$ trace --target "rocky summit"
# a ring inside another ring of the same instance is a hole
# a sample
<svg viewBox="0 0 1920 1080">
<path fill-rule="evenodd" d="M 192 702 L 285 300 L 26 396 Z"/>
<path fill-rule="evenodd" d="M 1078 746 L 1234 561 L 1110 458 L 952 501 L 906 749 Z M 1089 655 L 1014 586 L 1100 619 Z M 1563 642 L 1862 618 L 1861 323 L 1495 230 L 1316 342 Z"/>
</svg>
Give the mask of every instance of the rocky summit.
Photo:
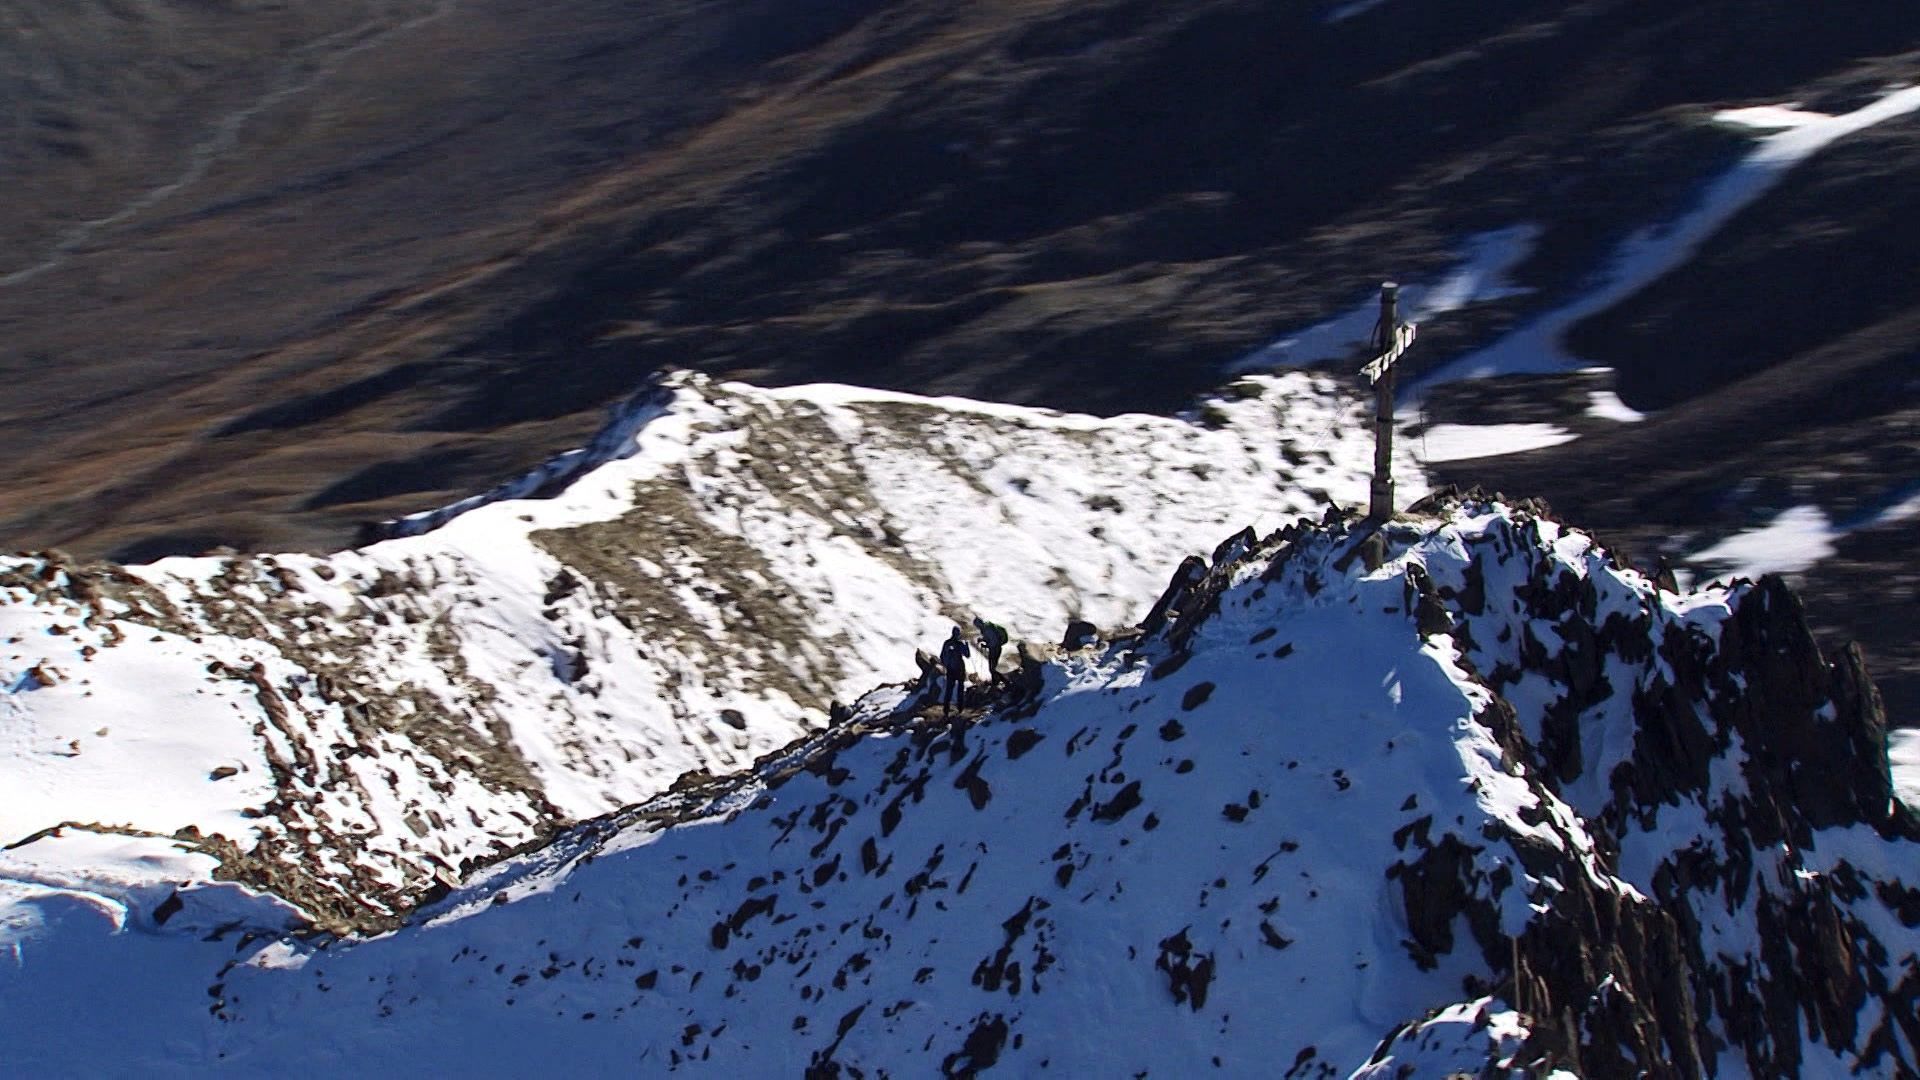
<svg viewBox="0 0 1920 1080">
<path fill-rule="evenodd" d="M 445 1072 L 652 1072 L 695 1068 L 818 1076 L 1061 1075 L 1889 1075 L 1913 1070 L 1920 941 L 1919 821 L 1894 798 L 1885 761 L 1885 718 L 1858 655 L 1821 656 L 1794 595 L 1775 578 L 1679 593 L 1620 564 L 1593 538 L 1541 512 L 1478 494 L 1432 500 L 1379 529 L 1340 514 L 1227 538 L 1199 576 L 1179 577 L 1141 625 L 1023 649 L 949 713 L 913 684 L 883 685 L 834 713 L 833 722 L 725 777 L 686 777 L 672 791 L 575 826 L 490 866 L 374 937 L 291 931 L 312 916 L 272 894 L 223 882 L 111 897 L 65 889 L 16 894 L 8 918 L 17 960 L 0 968 L 10 1062 L 25 1071 L 332 1072 L 432 1063 Z M 109 993 L 116 1022 L 96 1026 L 83 1006 Z M 139 971 L 138 994 L 112 991 L 113 971 Z"/>
<path fill-rule="evenodd" d="M 7 0 L 0 11 L 0 593 L 0 1075 L 732 1074 L 828 1076 L 1920 1076 L 1920 634 L 1920 379 L 1920 26 L 1911 1 L 1624 0 L 990 0 Z"/>
</svg>

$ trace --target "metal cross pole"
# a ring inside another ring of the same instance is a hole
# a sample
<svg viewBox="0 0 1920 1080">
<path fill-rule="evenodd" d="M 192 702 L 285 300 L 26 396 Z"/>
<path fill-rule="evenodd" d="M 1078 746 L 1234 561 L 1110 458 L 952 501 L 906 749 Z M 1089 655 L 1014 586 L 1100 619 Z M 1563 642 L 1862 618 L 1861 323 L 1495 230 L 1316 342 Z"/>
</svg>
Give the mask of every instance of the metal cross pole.
<svg viewBox="0 0 1920 1080">
<path fill-rule="evenodd" d="M 1372 479 L 1369 520 L 1385 522 L 1394 514 L 1394 489 L 1391 468 L 1394 415 L 1394 363 L 1412 343 L 1416 328 L 1411 324 L 1401 325 L 1398 320 L 1397 305 L 1398 284 L 1386 281 L 1381 287 L 1381 314 L 1375 330 L 1374 344 L 1382 351 L 1361 370 L 1372 383 L 1376 393 L 1375 424 L 1376 446 L 1374 474 Z"/>
</svg>

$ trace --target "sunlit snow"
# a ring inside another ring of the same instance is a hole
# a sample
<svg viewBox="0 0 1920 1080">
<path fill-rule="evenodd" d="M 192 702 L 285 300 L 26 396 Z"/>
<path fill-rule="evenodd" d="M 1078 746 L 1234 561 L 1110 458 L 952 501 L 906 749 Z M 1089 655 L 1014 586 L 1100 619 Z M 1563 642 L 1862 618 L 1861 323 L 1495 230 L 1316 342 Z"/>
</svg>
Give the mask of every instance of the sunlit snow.
<svg viewBox="0 0 1920 1080">
<path fill-rule="evenodd" d="M 1576 436 L 1557 425 L 1544 423 L 1508 423 L 1481 425 L 1435 424 L 1416 435 L 1407 436 L 1417 457 L 1425 463 L 1437 463 L 1516 453 L 1558 445 L 1572 440 Z"/>
<path fill-rule="evenodd" d="M 1818 505 L 1807 504 L 1788 508 L 1758 528 L 1739 532 L 1687 557 L 1690 561 L 1712 570 L 1720 581 L 1740 576 L 1755 579 L 1766 573 L 1801 573 L 1835 554 L 1838 542 L 1849 534 L 1902 522 L 1920 515 L 1920 491 L 1900 493 L 1884 505 L 1838 524 Z"/>
<path fill-rule="evenodd" d="M 1825 512 L 1815 505 L 1802 505 L 1785 510 L 1763 527 L 1734 535 L 1689 557 L 1690 561 L 1718 568 L 1722 576 L 1755 579 L 1766 573 L 1794 573 L 1803 571 L 1833 554 L 1836 534 Z"/>
<path fill-rule="evenodd" d="M 1632 423 L 1641 421 L 1646 418 L 1645 414 L 1626 405 L 1614 390 L 1598 390 L 1591 393 L 1589 406 L 1586 413 L 1589 417 L 1623 423 Z"/>
<path fill-rule="evenodd" d="M 338 554 L 169 559 L 101 580 L 31 557 L 0 560 L 8 602 L 0 605 L 1 845 L 68 822 L 146 834 L 164 851 L 180 829 L 308 865 L 328 875 L 419 885 L 534 838 L 546 823 L 592 816 L 648 797 L 688 770 L 733 771 L 823 723 L 828 702 L 915 675 L 914 650 L 944 639 L 953 618 L 980 614 L 1037 643 L 1056 642 L 1070 619 L 1122 626 L 1141 616 L 1179 561 L 1250 525 L 1261 531 L 1366 499 L 1372 440 L 1359 401 L 1322 375 L 1252 376 L 1187 418 L 1086 416 L 824 385 L 771 391 L 689 377 L 630 403 L 593 445 L 482 496 L 414 521 L 421 533 Z M 0 854 L 0 875 L 117 895 L 157 877 L 119 845 L 76 844 L 82 828 Z M 1403 443 L 1398 468 L 1403 500 L 1424 494 L 1423 478 Z M 574 483 L 548 498 L 527 498 L 571 472 Z"/>
<path fill-rule="evenodd" d="M 1920 812 L 1920 727 L 1891 729 L 1888 734 L 1888 755 L 1896 795 L 1911 808 Z M 1890 723 L 1920 719 L 1892 717 Z"/>
</svg>

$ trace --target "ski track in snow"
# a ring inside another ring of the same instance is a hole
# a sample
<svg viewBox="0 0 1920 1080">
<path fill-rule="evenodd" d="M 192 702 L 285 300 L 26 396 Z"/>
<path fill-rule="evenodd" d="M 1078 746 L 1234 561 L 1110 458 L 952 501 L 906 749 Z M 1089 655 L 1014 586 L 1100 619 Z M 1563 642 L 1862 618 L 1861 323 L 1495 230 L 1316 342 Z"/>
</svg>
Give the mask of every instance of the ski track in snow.
<svg viewBox="0 0 1920 1080">
<path fill-rule="evenodd" d="M 264 95 L 216 121 L 206 135 L 190 149 L 185 165 L 177 176 L 134 197 L 113 213 L 79 222 L 70 228 L 37 263 L 0 275 L 0 288 L 23 284 L 62 266 L 95 239 L 122 226 L 201 181 L 215 164 L 236 149 L 243 128 L 258 116 L 313 88 L 336 71 L 350 58 L 451 15 L 461 0 L 434 0 L 429 10 L 381 30 L 370 22 L 331 34 L 298 50 Z"/>
</svg>

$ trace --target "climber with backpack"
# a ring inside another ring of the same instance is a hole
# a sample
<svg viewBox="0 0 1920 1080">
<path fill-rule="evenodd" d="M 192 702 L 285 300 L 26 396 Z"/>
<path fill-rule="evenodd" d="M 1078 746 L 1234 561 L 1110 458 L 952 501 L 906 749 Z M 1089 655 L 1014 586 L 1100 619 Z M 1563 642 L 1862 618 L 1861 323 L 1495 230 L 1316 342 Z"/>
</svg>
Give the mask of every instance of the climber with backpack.
<svg viewBox="0 0 1920 1080">
<path fill-rule="evenodd" d="M 976 616 L 971 622 L 980 636 L 981 646 L 987 661 L 990 688 L 1000 685 L 1002 678 L 999 668 L 999 662 L 1004 648 L 1008 642 L 1008 635 L 1003 627 Z"/>
</svg>

